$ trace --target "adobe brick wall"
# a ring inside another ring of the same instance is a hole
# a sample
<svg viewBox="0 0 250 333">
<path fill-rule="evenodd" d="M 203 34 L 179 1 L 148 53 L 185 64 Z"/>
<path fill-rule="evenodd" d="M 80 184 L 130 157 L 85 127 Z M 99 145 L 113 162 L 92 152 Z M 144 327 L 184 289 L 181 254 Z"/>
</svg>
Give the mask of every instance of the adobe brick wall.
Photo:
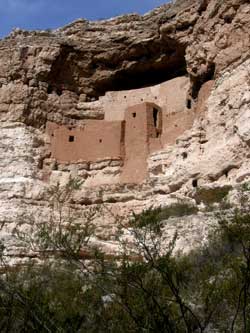
<svg viewBox="0 0 250 333">
<path fill-rule="evenodd" d="M 123 170 L 121 176 L 121 182 L 126 183 L 142 183 L 147 177 L 147 160 L 150 150 L 158 149 L 161 145 L 160 141 L 161 121 L 161 117 L 162 113 L 158 106 L 153 103 L 144 103 L 146 102 L 127 108 L 125 115 L 125 138 L 124 142 L 125 146 L 125 157 Z M 153 115 L 154 110 L 158 110 L 158 120 L 156 124 Z"/>
<path fill-rule="evenodd" d="M 162 109 L 164 115 L 166 113 L 177 112 L 181 112 L 185 109 L 186 99 L 187 94 L 189 87 L 189 79 L 184 76 L 173 79 L 154 86 L 139 89 L 120 91 L 116 91 L 105 93 L 107 94 L 99 99 L 102 104 L 104 109 L 105 115 L 105 120 L 125 120 L 125 111 L 128 107 L 140 104 L 144 102 L 155 103 Z"/>
<path fill-rule="evenodd" d="M 160 107 L 153 103 L 146 103 L 147 120 L 148 132 L 148 137 L 151 138 L 157 138 L 161 136 L 162 132 L 162 111 Z"/>
<path fill-rule="evenodd" d="M 163 146 L 169 145 L 173 145 L 176 141 L 176 139 L 184 133 L 184 132 L 192 127 L 195 117 L 195 112 L 192 110 L 185 110 L 184 112 L 180 113 L 165 114 L 164 116 L 163 123 L 163 127 L 161 141 Z"/>
<path fill-rule="evenodd" d="M 177 138 L 192 126 L 196 113 L 192 110 L 187 110 L 170 114 L 164 114 L 157 104 L 144 102 L 128 108 L 125 113 L 125 121 L 109 121 L 93 120 L 86 121 L 82 127 L 73 128 L 49 123 L 47 125 L 47 131 L 51 140 L 51 156 L 59 162 L 76 162 L 80 160 L 89 161 L 96 161 L 105 158 L 122 158 L 124 161 L 121 177 L 121 183 L 142 183 L 147 177 L 147 159 L 149 154 L 158 150 L 162 149 L 164 145 L 169 145 L 174 144 Z"/>
<path fill-rule="evenodd" d="M 150 154 L 157 151 L 162 149 L 163 147 L 161 138 L 150 138 L 149 141 L 149 150 Z"/>
<path fill-rule="evenodd" d="M 122 122 L 109 122 L 97 120 L 87 121 L 86 122 L 83 127 L 76 128 L 72 128 L 64 126 L 61 126 L 50 123 L 47 124 L 47 132 L 50 136 L 51 142 L 51 153 L 53 158 L 60 162 L 75 162 L 80 160 L 91 161 L 96 161 L 100 159 L 108 157 L 113 158 L 120 158 L 122 153 L 121 150 L 122 132 Z"/>
<path fill-rule="evenodd" d="M 47 123 L 47 131 L 51 140 L 51 156 L 59 162 L 76 162 L 82 160 L 92 162 L 107 158 L 120 158 L 124 160 L 120 181 L 123 183 L 142 183 L 147 177 L 147 161 L 149 154 L 161 149 L 168 145 L 173 145 L 179 137 L 187 130 L 191 128 L 196 117 L 201 117 L 205 110 L 206 101 L 210 94 L 213 85 L 213 81 L 206 82 L 201 88 L 198 97 L 197 107 L 188 109 L 186 105 L 186 100 L 188 88 L 188 79 L 185 77 L 180 77 L 161 84 L 157 86 L 129 91 L 123 92 L 109 92 L 104 98 L 107 103 L 105 105 L 106 111 L 105 120 L 88 120 L 84 122 L 83 126 L 72 128 L 51 123 Z M 157 102 L 148 102 L 150 99 Z"/>
<path fill-rule="evenodd" d="M 147 173 L 147 158 L 149 153 L 148 146 L 148 132 L 147 119 L 146 104 L 145 103 L 137 105 L 128 108 L 125 113 L 125 157 L 123 170 L 121 176 L 121 182 L 126 183 L 139 183 L 146 179 Z"/>
<path fill-rule="evenodd" d="M 205 107 L 208 97 L 209 97 L 214 84 L 214 81 L 211 80 L 203 84 L 199 92 L 196 108 L 187 109 L 186 107 L 182 112 L 164 113 L 162 121 L 163 123 L 162 128 L 162 132 L 161 141 L 163 146 L 167 145 L 171 145 L 175 143 L 177 138 L 183 134 L 187 130 L 191 128 L 194 122 L 197 117 L 202 117 L 205 111 Z"/>
</svg>

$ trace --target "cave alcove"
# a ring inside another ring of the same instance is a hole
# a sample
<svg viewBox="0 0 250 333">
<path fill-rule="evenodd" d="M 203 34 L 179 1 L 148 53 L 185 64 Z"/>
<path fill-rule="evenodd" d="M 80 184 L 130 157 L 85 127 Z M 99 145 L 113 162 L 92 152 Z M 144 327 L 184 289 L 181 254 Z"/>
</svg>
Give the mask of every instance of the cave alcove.
<svg viewBox="0 0 250 333">
<path fill-rule="evenodd" d="M 169 41 L 158 41 L 149 46 L 148 44 L 146 48 L 144 44 L 141 48 L 137 56 L 135 54 L 126 60 L 127 65 L 118 67 L 106 77 L 102 77 L 99 81 L 97 80 L 93 89 L 93 93 L 98 97 L 105 95 L 106 92 L 111 91 L 119 91 L 137 89 L 153 86 L 180 76 L 188 75 L 187 74 L 185 55 L 186 47 L 170 39 Z M 102 69 L 104 69 L 107 64 L 103 64 Z"/>
</svg>

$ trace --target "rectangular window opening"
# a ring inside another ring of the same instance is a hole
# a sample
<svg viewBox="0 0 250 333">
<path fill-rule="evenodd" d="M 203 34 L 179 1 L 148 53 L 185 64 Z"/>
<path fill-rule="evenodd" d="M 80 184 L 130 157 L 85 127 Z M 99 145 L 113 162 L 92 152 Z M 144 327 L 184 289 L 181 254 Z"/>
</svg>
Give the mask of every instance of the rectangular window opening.
<svg viewBox="0 0 250 333">
<path fill-rule="evenodd" d="M 133 118 L 137 117 L 136 116 L 136 113 L 132 113 Z"/>
<path fill-rule="evenodd" d="M 153 114 L 154 126 L 157 127 L 158 125 L 158 111 L 159 113 L 158 109 L 154 108 L 153 109 Z"/>
<path fill-rule="evenodd" d="M 69 136 L 69 142 L 74 142 L 75 141 L 75 137 L 73 136 Z"/>
<path fill-rule="evenodd" d="M 192 107 L 192 103 L 191 99 L 188 99 L 186 103 L 186 107 L 189 109 L 193 108 Z"/>
</svg>

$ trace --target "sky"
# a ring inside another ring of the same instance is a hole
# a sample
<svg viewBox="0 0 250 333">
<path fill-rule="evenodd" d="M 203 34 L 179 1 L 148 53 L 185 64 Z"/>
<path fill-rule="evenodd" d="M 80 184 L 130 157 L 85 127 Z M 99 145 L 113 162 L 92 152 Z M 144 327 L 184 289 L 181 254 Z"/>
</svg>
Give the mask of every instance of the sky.
<svg viewBox="0 0 250 333">
<path fill-rule="evenodd" d="M 12 29 L 16 27 L 27 30 L 46 29 L 54 29 L 65 25 L 79 18 L 84 18 L 90 20 L 95 20 L 112 17 L 123 14 L 134 12 L 142 14 L 162 4 L 169 2 L 169 0 L 0 0 L 0 39 L 10 33 Z"/>
</svg>

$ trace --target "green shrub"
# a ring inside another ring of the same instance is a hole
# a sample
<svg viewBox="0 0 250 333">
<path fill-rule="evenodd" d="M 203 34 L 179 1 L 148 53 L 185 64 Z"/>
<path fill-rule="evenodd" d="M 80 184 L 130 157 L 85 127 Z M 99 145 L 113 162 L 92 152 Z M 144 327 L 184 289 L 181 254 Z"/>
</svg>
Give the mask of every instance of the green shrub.
<svg viewBox="0 0 250 333">
<path fill-rule="evenodd" d="M 122 254 L 117 258 L 110 258 L 93 247 L 88 241 L 94 231 L 91 227 L 89 219 L 85 220 L 85 226 L 75 228 L 72 220 L 60 221 L 60 227 L 51 222 L 38 226 L 34 238 L 19 234 L 28 247 L 36 245 L 44 251 L 50 250 L 55 255 L 49 258 L 46 254 L 40 265 L 36 265 L 31 261 L 29 265 L 17 267 L 14 271 L 3 265 L 3 272 L 0 276 L 0 332 L 125 332 L 167 332 L 172 333 L 239 332 L 248 333 L 250 329 L 250 214 L 237 211 L 228 219 L 222 213 L 218 225 L 211 233 L 206 244 L 187 254 L 174 254 L 176 236 L 167 243 L 161 236 L 161 221 L 173 216 L 178 217 L 195 213 L 197 208 L 183 204 L 177 204 L 161 209 L 150 209 L 134 217 L 128 226 L 134 237 L 133 259 L 125 243 L 120 239 Z M 63 204 L 64 200 L 70 201 L 69 187 L 66 192 L 56 188 L 51 197 L 58 203 Z M 92 257 L 80 255 L 83 250 L 90 252 Z"/>
<path fill-rule="evenodd" d="M 171 217 L 181 217 L 196 214 L 198 211 L 197 207 L 186 203 L 180 203 L 173 204 L 168 207 L 163 207 L 159 215 L 160 219 L 167 219 Z"/>
<path fill-rule="evenodd" d="M 194 195 L 194 198 L 199 205 L 202 201 L 205 205 L 210 205 L 216 203 L 221 203 L 223 199 L 227 196 L 229 192 L 232 188 L 231 186 L 222 186 L 224 187 L 210 188 L 198 188 L 196 191 Z"/>
<path fill-rule="evenodd" d="M 166 207 L 151 208 L 146 210 L 139 214 L 135 214 L 133 215 L 132 226 L 133 224 L 139 227 L 144 227 L 150 225 L 157 225 L 161 223 L 163 221 L 168 219 L 172 217 L 181 217 L 196 214 L 198 211 L 197 207 L 186 203 L 183 203 L 179 202 Z"/>
</svg>

